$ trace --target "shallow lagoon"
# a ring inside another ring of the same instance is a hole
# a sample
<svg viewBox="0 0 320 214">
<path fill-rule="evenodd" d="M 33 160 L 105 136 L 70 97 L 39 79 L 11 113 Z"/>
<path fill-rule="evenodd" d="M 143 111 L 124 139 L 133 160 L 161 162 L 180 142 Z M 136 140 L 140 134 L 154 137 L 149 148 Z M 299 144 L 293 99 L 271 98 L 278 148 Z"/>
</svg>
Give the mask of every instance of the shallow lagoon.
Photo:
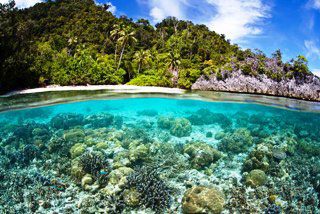
<svg viewBox="0 0 320 214">
<path fill-rule="evenodd" d="M 201 100 L 191 100 L 190 97 L 157 95 L 142 95 L 118 99 L 93 100 L 86 94 L 76 102 L 53 105 L 51 95 L 44 103 L 51 106 L 41 106 L 34 104 L 35 108 L 3 112 L 0 116 L 0 194 L 0 213 L 319 213 L 320 179 L 320 114 L 316 112 L 307 112 L 293 111 L 302 108 L 317 110 L 319 105 L 281 98 L 281 102 L 273 102 L 253 96 L 244 96 L 240 101 L 229 95 L 228 99 L 221 100 L 221 94 L 214 96 L 218 102 L 209 102 Z M 24 102 L 15 102 L 13 98 L 9 98 L 15 105 L 2 104 L 3 109 L 19 109 Z M 252 102 L 267 104 L 271 106 L 257 105 Z M 68 98 L 67 94 L 63 100 L 58 102 L 65 102 Z M 205 94 L 201 97 L 213 97 Z M 38 101 L 36 93 L 33 98 Z"/>
</svg>

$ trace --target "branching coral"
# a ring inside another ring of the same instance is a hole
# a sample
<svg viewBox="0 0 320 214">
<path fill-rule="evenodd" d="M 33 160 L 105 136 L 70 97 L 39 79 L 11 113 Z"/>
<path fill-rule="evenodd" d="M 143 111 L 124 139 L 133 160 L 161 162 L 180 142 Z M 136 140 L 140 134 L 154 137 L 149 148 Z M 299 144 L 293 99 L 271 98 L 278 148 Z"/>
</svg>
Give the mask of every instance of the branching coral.
<svg viewBox="0 0 320 214">
<path fill-rule="evenodd" d="M 132 188 L 136 190 L 139 194 L 140 204 L 145 207 L 150 208 L 157 213 L 161 213 L 165 210 L 169 208 L 171 203 L 171 196 L 172 190 L 164 181 L 160 179 L 159 175 L 156 169 L 145 167 L 143 167 L 138 169 L 127 177 L 127 184 L 128 188 Z"/>
<path fill-rule="evenodd" d="M 102 153 L 96 152 L 87 152 L 80 156 L 80 165 L 81 165 L 84 172 L 89 174 L 97 178 L 101 175 L 101 171 L 109 168 L 109 164 L 108 162 Z"/>
</svg>

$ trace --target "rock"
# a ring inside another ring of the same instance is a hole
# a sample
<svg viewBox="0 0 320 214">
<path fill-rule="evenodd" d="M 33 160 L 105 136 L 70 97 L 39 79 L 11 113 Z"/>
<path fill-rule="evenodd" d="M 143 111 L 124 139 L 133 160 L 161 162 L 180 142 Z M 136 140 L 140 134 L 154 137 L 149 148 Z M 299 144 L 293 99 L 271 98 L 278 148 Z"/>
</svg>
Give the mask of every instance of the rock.
<svg viewBox="0 0 320 214">
<path fill-rule="evenodd" d="M 228 72 L 228 76 L 226 79 L 222 80 L 217 79 L 216 75 L 214 74 L 209 77 L 201 76 L 192 86 L 193 90 L 219 91 L 245 93 L 264 94 L 297 98 L 308 100 L 320 101 L 320 78 L 314 75 L 308 76 L 304 81 L 292 79 L 283 79 L 278 82 L 269 78 L 263 74 L 259 74 L 256 76 L 252 76 L 244 75 L 241 70 L 237 70 L 232 72 Z"/>
<path fill-rule="evenodd" d="M 252 187 L 256 187 L 264 185 L 267 181 L 267 177 L 264 171 L 257 169 L 256 170 L 252 170 L 246 178 L 246 184 Z"/>
<path fill-rule="evenodd" d="M 218 214 L 222 212 L 224 207 L 225 197 L 223 193 L 216 187 L 208 187 L 196 186 L 189 189 L 187 190 L 184 195 L 182 201 L 182 205 L 183 213 L 186 214 Z"/>
</svg>

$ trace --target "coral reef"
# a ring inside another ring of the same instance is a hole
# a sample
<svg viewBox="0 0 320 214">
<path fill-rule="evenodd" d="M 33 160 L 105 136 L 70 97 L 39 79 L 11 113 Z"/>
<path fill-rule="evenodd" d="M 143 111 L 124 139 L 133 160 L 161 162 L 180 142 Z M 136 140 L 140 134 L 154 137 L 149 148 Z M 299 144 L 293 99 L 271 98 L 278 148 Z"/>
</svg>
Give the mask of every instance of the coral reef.
<svg viewBox="0 0 320 214">
<path fill-rule="evenodd" d="M 246 179 L 246 184 L 252 187 L 257 187 L 266 184 L 267 180 L 267 177 L 264 171 L 258 169 L 254 169 L 256 170 L 252 170 L 247 176 Z"/>
<path fill-rule="evenodd" d="M 60 113 L 53 117 L 50 122 L 51 127 L 55 129 L 62 129 L 66 130 L 73 127 L 78 126 L 83 124 L 83 119 L 84 119 L 83 115 L 79 114 L 71 113 Z"/>
<path fill-rule="evenodd" d="M 222 127 L 223 128 L 228 128 L 232 126 L 232 122 L 228 117 L 223 114 L 219 113 L 214 113 L 212 112 L 208 109 L 200 109 L 187 118 L 191 123 L 193 125 L 205 125 L 216 124 Z"/>
<path fill-rule="evenodd" d="M 127 185 L 129 189 L 134 188 L 137 193 L 139 193 L 139 200 L 141 205 L 145 207 L 150 208 L 157 213 L 161 213 L 170 207 L 172 190 L 165 182 L 161 180 L 157 171 L 157 170 L 150 168 L 143 167 L 138 169 L 137 169 L 127 177 Z"/>
<path fill-rule="evenodd" d="M 129 101 L 117 100 L 119 108 L 109 108 L 104 112 L 98 112 L 104 105 L 89 110 L 81 103 L 76 104 L 79 114 L 66 113 L 64 108 L 51 106 L 50 114 L 45 119 L 35 113 L 27 118 L 22 111 L 16 115 L 0 113 L 0 213 L 128 213 L 221 213 L 225 214 L 242 213 L 320 213 L 320 143 L 320 117 L 316 114 L 286 111 L 263 106 L 189 101 L 184 105 L 185 101 L 173 102 L 178 104 L 169 107 L 167 116 L 159 116 L 165 113 L 160 107 L 145 109 L 137 105 L 133 111 L 119 103 Z"/>
<path fill-rule="evenodd" d="M 223 211 L 225 198 L 224 194 L 217 188 L 215 187 L 211 187 L 195 186 L 186 191 L 182 200 L 182 205 L 183 213 L 188 214 L 200 213 L 207 214 L 219 214 Z"/>
<path fill-rule="evenodd" d="M 113 115 L 106 113 L 98 113 L 96 114 L 90 115 L 85 118 L 84 121 L 85 124 L 89 124 L 94 128 L 99 128 L 108 127 L 114 123 L 115 117 Z"/>
<path fill-rule="evenodd" d="M 183 137 L 190 136 L 190 135 L 192 131 L 192 127 L 190 121 L 184 118 L 178 118 L 176 119 L 175 119 L 170 129 L 170 133 L 175 136 L 179 137 Z"/>
<path fill-rule="evenodd" d="M 219 150 L 232 153 L 239 153 L 247 151 L 253 144 L 253 138 L 249 130 L 245 128 L 239 128 L 235 130 L 234 131 L 225 133 L 225 134 L 222 138 L 219 145 Z"/>
<path fill-rule="evenodd" d="M 212 163 L 218 161 L 221 156 L 221 155 L 218 151 L 208 144 L 204 142 L 192 142 L 185 145 L 184 144 L 183 152 L 188 154 L 191 158 L 191 163 L 193 167 L 197 169 L 201 169 L 208 166 Z"/>
</svg>

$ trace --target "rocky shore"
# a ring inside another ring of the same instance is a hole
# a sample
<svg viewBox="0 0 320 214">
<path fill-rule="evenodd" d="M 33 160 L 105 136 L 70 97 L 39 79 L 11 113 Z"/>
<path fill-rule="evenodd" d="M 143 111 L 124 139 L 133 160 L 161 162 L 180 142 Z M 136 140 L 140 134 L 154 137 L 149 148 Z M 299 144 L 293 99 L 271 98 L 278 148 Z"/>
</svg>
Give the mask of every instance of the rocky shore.
<svg viewBox="0 0 320 214">
<path fill-rule="evenodd" d="M 302 81 L 295 79 L 283 79 L 279 82 L 271 79 L 264 75 L 251 76 L 245 75 L 239 70 L 228 74 L 228 77 L 223 80 L 218 79 L 215 74 L 211 75 L 210 77 L 202 76 L 192 85 L 192 90 L 203 90 L 216 91 L 233 92 L 248 93 L 270 95 L 277 96 L 281 96 L 300 99 L 312 101 L 320 101 L 320 78 L 313 75 L 308 77 Z"/>
</svg>

